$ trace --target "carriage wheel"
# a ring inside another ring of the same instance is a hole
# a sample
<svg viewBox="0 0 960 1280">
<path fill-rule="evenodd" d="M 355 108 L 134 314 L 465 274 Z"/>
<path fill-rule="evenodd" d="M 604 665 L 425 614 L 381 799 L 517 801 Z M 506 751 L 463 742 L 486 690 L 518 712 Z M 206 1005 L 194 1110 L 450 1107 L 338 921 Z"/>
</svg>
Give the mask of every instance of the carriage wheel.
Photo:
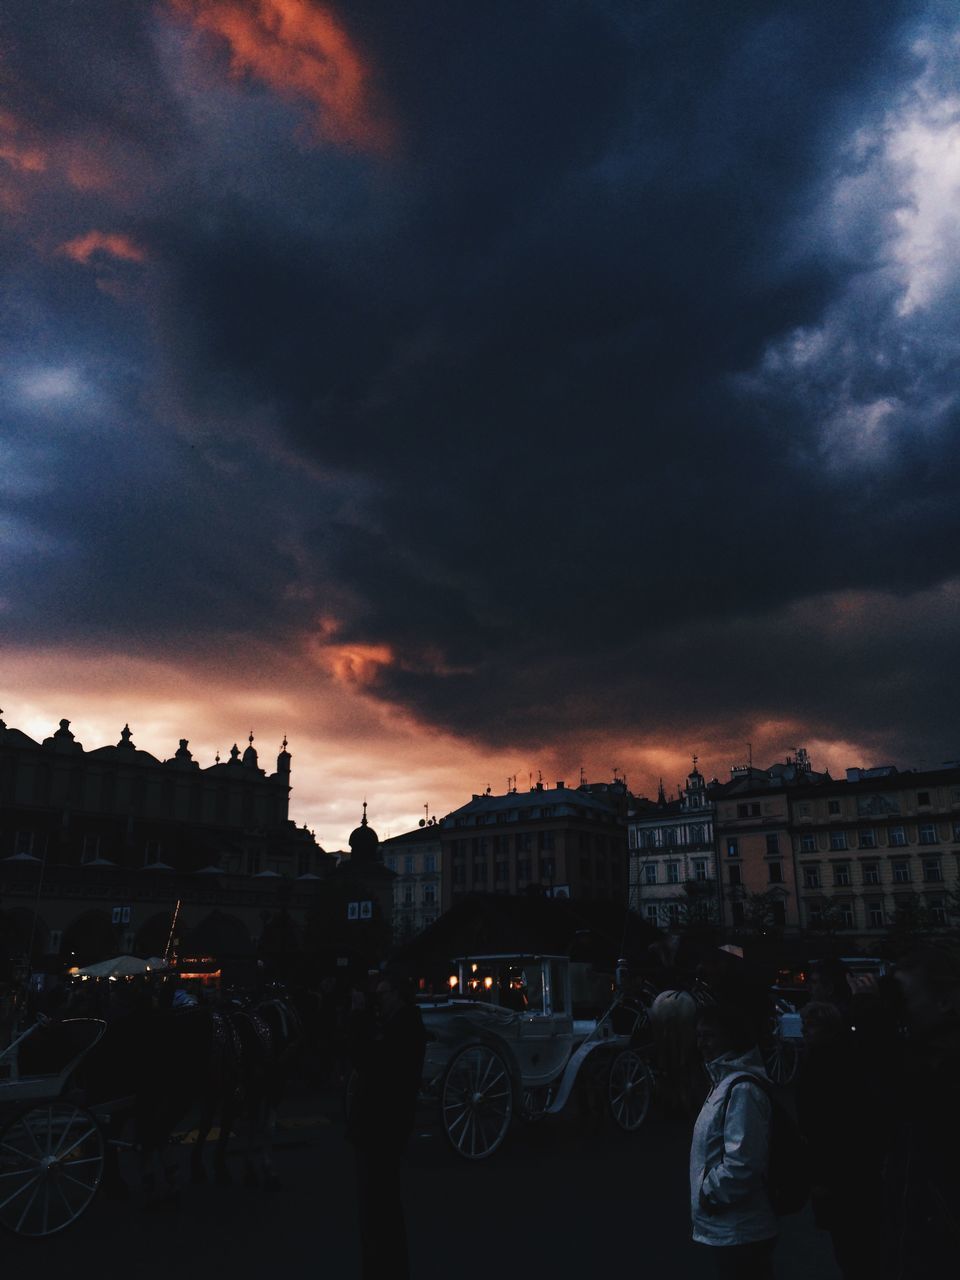
<svg viewBox="0 0 960 1280">
<path fill-rule="evenodd" d="M 57 1102 L 33 1107 L 11 1120 L 0 1132 L 0 1225 L 18 1234 L 35 1237 L 51 1235 L 69 1226 L 88 1208 L 100 1184 L 104 1162 L 104 1140 L 96 1119 L 84 1108 Z"/>
<path fill-rule="evenodd" d="M 782 1037 L 779 1033 L 775 1032 L 771 1039 L 763 1047 L 763 1056 L 766 1069 L 771 1080 L 778 1085 L 789 1084 L 795 1077 L 799 1063 L 799 1050 L 795 1043 Z"/>
<path fill-rule="evenodd" d="M 508 1064 L 500 1052 L 484 1043 L 462 1047 L 449 1061 L 441 1087 L 441 1115 L 444 1131 L 455 1152 L 466 1159 L 479 1160 L 492 1155 L 502 1142 L 509 1128 L 513 1109 L 513 1091 Z"/>
<path fill-rule="evenodd" d="M 641 1126 L 648 1112 L 654 1086 L 653 1074 L 646 1060 L 637 1051 L 626 1049 L 617 1054 L 610 1067 L 607 1090 L 608 1101 L 612 1118 L 619 1128 L 625 1132 L 633 1132 Z"/>
</svg>

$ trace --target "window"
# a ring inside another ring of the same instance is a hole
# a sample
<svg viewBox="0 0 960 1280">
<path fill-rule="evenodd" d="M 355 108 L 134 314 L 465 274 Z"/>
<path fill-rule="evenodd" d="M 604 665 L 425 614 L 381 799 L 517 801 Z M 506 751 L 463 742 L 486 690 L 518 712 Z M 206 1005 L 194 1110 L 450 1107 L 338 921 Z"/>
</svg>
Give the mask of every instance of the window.
<svg viewBox="0 0 960 1280">
<path fill-rule="evenodd" d="M 858 832 L 858 840 L 859 848 L 864 849 L 875 849 L 877 846 L 875 831 L 872 829 L 864 829 Z"/>
<path fill-rule="evenodd" d="M 33 854 L 34 834 L 32 831 L 18 831 L 15 833 L 14 846 L 14 855 L 25 855 L 29 856 Z"/>
<path fill-rule="evenodd" d="M 892 864 L 893 877 L 893 882 L 899 884 L 910 882 L 910 870 L 909 863 L 905 861 L 894 861 Z"/>
<path fill-rule="evenodd" d="M 426 882 L 423 888 L 423 899 L 424 905 L 429 906 L 436 905 L 437 899 L 437 885 L 433 882 Z"/>
<path fill-rule="evenodd" d="M 654 862 L 648 862 L 644 867 L 644 882 L 647 884 L 656 884 L 658 876 L 657 864 Z"/>
<path fill-rule="evenodd" d="M 828 800 L 828 814 L 839 814 L 841 810 L 840 807 L 840 802 L 837 800 Z"/>
<path fill-rule="evenodd" d="M 487 876 L 487 868 L 485 860 L 478 859 L 473 862 L 472 874 L 474 883 L 486 881 Z"/>
<path fill-rule="evenodd" d="M 960 842 L 960 822 L 954 822 L 952 826 L 952 838 L 953 842 Z"/>
<path fill-rule="evenodd" d="M 806 866 L 803 868 L 804 884 L 804 889 L 818 889 L 821 887 L 820 868 L 816 866 Z"/>
<path fill-rule="evenodd" d="M 517 877 L 519 882 L 523 882 L 528 880 L 530 875 L 530 860 L 526 858 L 517 859 Z"/>
<path fill-rule="evenodd" d="M 846 833 L 842 831 L 830 831 L 830 849 L 834 851 L 843 850 L 847 849 Z"/>
<path fill-rule="evenodd" d="M 403 905 L 408 906 L 412 906 L 414 902 L 414 890 L 413 885 L 406 884 L 403 889 Z"/>
<path fill-rule="evenodd" d="M 823 920 L 823 903 L 817 899 L 806 904 L 806 908 L 808 925 L 813 928 L 818 928 L 822 926 Z"/>
<path fill-rule="evenodd" d="M 680 884 L 680 867 L 678 862 L 669 862 L 666 864 L 667 880 L 667 884 Z"/>
<path fill-rule="evenodd" d="M 774 832 L 766 834 L 766 854 L 769 856 L 775 856 L 779 855 L 779 840 L 778 833 Z"/>
<path fill-rule="evenodd" d="M 83 836 L 83 844 L 81 856 L 81 863 L 87 863 L 91 862 L 99 857 L 100 836 L 88 834 Z"/>
<path fill-rule="evenodd" d="M 768 879 L 770 883 L 778 884 L 783 882 L 782 863 L 779 861 L 772 861 L 768 863 Z"/>
<path fill-rule="evenodd" d="M 890 827 L 888 833 L 888 842 L 891 847 L 905 847 L 907 843 L 905 829 L 900 825 L 895 827 Z"/>
<path fill-rule="evenodd" d="M 653 904 L 647 904 L 645 908 L 645 914 L 647 919 L 653 923 L 656 924 L 659 918 L 659 909 L 657 905 Z"/>
<path fill-rule="evenodd" d="M 880 874 L 880 868 L 878 862 L 867 862 L 862 864 L 862 869 L 863 883 L 866 885 L 878 885 L 881 883 Z"/>
<path fill-rule="evenodd" d="M 833 880 L 834 886 L 841 887 L 848 887 L 850 884 L 850 868 L 848 863 L 838 863 L 834 865 L 833 874 Z"/>
<path fill-rule="evenodd" d="M 947 923 L 947 918 L 945 902 L 944 898 L 936 896 L 928 898 L 927 905 L 931 922 L 937 926 L 945 926 Z"/>
<path fill-rule="evenodd" d="M 928 824 L 921 824 L 918 829 L 919 843 L 922 845 L 930 845 L 938 843 L 938 838 L 935 824 L 930 823 Z"/>
<path fill-rule="evenodd" d="M 667 903 L 667 915 L 670 923 L 675 924 L 679 921 L 680 911 L 679 903 Z"/>
<path fill-rule="evenodd" d="M 871 900 L 866 903 L 867 919 L 869 928 L 876 929 L 884 927 L 884 914 L 882 901 L 876 900 Z"/>
<path fill-rule="evenodd" d="M 541 859 L 541 876 L 551 882 L 555 879 L 556 873 L 555 859 L 551 857 Z M 598 868 L 598 877 L 602 877 L 604 868 L 603 870 L 602 863 Z"/>
<path fill-rule="evenodd" d="M 919 791 L 917 794 L 917 806 L 930 806 L 930 793 L 927 791 Z"/>
<path fill-rule="evenodd" d="M 749 817 L 760 816 L 761 810 L 759 803 L 738 803 L 737 808 L 737 817 Z"/>
<path fill-rule="evenodd" d="M 413 855 L 404 855 L 404 873 L 408 875 L 414 873 L 414 859 Z"/>
<path fill-rule="evenodd" d="M 677 844 L 677 832 L 676 828 L 669 827 L 671 828 L 665 828 L 663 832 L 663 844 L 667 847 L 675 847 Z"/>
<path fill-rule="evenodd" d="M 150 866 L 158 863 L 161 859 L 161 853 L 160 842 L 157 840 L 150 840 L 146 842 L 144 854 L 144 866 Z M 259 860 L 256 867 L 251 870 L 253 874 L 259 871 Z"/>
<path fill-rule="evenodd" d="M 518 834 L 516 838 L 518 852 L 528 853 L 532 851 L 532 834 L 528 832 Z"/>
<path fill-rule="evenodd" d="M 436 862 L 436 855 L 431 853 L 426 855 L 424 861 L 424 870 L 428 873 L 435 873 L 437 869 Z"/>
<path fill-rule="evenodd" d="M 690 827 L 689 832 L 689 839 L 691 844 L 698 845 L 703 844 L 705 839 L 704 827 L 698 824 Z"/>
<path fill-rule="evenodd" d="M 818 848 L 816 835 L 811 833 L 801 835 L 800 842 L 800 852 L 816 852 Z"/>
<path fill-rule="evenodd" d="M 539 838 L 538 842 L 540 850 L 551 852 L 555 849 L 555 831 L 544 831 L 539 834 Z"/>
<path fill-rule="evenodd" d="M 809 802 L 799 802 L 796 807 L 796 812 L 799 817 L 808 817 L 810 814 L 810 806 Z"/>
<path fill-rule="evenodd" d="M 386 868 L 395 871 L 396 869 L 396 858 L 393 856 L 387 856 L 384 860 Z"/>
<path fill-rule="evenodd" d="M 728 881 L 731 886 L 739 886 L 741 883 L 741 867 L 735 864 L 728 867 Z"/>
<path fill-rule="evenodd" d="M 855 920 L 853 903 L 849 901 L 841 901 L 837 903 L 837 909 L 840 927 L 844 929 L 851 929 L 855 927 Z"/>
<path fill-rule="evenodd" d="M 938 856 L 937 858 L 925 858 L 922 865 L 923 873 L 923 880 L 926 882 L 943 882 L 943 877 L 940 857 Z"/>
<path fill-rule="evenodd" d="M 507 861 L 498 859 L 495 864 L 495 881 L 501 884 L 506 883 L 509 878 L 509 866 Z"/>
<path fill-rule="evenodd" d="M 694 881 L 704 882 L 708 879 L 707 872 L 707 861 L 700 859 L 695 859 L 692 864 Z"/>
<path fill-rule="evenodd" d="M 727 857 L 739 857 L 739 842 L 737 837 L 728 837 L 726 844 Z"/>
</svg>

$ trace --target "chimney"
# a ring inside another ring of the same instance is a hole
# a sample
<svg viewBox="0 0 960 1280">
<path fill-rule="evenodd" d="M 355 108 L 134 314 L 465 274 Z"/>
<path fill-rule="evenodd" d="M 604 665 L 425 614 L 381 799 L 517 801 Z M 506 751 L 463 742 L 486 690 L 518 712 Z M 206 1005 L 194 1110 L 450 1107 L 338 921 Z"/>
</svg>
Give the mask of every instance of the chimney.
<svg viewBox="0 0 960 1280">
<path fill-rule="evenodd" d="M 556 783 L 556 789 L 561 790 L 565 788 L 565 782 L 562 780 L 558 780 Z"/>
</svg>

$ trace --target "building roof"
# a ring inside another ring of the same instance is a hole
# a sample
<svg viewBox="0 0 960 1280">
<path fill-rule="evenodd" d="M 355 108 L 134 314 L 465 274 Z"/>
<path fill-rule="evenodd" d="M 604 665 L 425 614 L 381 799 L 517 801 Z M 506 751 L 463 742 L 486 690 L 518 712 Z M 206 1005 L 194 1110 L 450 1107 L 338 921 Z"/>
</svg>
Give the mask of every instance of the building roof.
<svg viewBox="0 0 960 1280">
<path fill-rule="evenodd" d="M 526 792 L 509 792 L 503 795 L 474 795 L 471 801 L 448 814 L 439 825 L 446 828 L 456 825 L 458 819 L 473 818 L 474 822 L 483 815 L 516 812 L 518 820 L 528 820 L 538 817 L 582 816 L 588 812 L 594 816 L 615 819 L 617 810 L 610 801 L 586 791 L 564 787 L 549 788 L 538 786 Z"/>
</svg>

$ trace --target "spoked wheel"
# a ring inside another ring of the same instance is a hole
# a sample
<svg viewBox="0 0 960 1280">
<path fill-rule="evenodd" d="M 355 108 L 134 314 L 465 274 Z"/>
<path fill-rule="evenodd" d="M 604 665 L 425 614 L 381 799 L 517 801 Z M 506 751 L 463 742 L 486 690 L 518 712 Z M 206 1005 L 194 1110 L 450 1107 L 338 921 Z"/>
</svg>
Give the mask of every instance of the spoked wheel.
<svg viewBox="0 0 960 1280">
<path fill-rule="evenodd" d="M 84 1108 L 57 1102 L 34 1107 L 11 1120 L 0 1132 L 0 1225 L 18 1234 L 35 1238 L 51 1235 L 69 1226 L 88 1208 L 101 1182 L 104 1162 L 104 1140 L 96 1119 Z"/>
<path fill-rule="evenodd" d="M 610 1067 L 607 1090 L 608 1101 L 612 1118 L 619 1128 L 625 1132 L 633 1132 L 640 1127 L 647 1116 L 654 1088 L 653 1074 L 646 1060 L 637 1051 L 626 1049 L 617 1054 Z"/>
<path fill-rule="evenodd" d="M 796 1075 L 799 1063 L 799 1050 L 796 1043 L 783 1037 L 777 1031 L 763 1046 L 762 1052 L 767 1072 L 773 1082 L 780 1085 L 790 1084 Z"/>
<path fill-rule="evenodd" d="M 508 1131 L 513 1111 L 513 1091 L 507 1060 L 495 1049 L 483 1043 L 463 1047 L 450 1060 L 441 1087 L 441 1114 L 444 1131 L 455 1152 L 466 1159 L 477 1160 L 490 1157 L 501 1144 Z"/>
</svg>

